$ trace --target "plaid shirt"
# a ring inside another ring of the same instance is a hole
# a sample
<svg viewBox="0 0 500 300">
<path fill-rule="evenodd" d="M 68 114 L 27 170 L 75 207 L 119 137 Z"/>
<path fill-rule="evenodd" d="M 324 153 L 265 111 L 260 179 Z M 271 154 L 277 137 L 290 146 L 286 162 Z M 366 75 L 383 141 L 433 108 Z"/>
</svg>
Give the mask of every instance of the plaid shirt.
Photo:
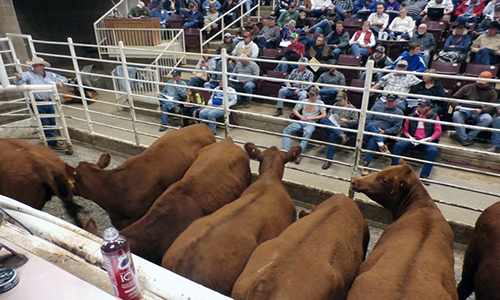
<svg viewBox="0 0 500 300">
<path fill-rule="evenodd" d="M 422 81 L 414 75 L 406 74 L 403 76 L 398 76 L 394 73 L 390 73 L 390 74 L 383 76 L 380 80 L 376 85 L 382 87 L 384 91 L 391 92 L 398 92 L 407 93 L 410 91 L 411 87 Z M 406 97 L 402 96 L 397 96 L 402 100 L 406 99 Z M 385 100 L 385 94 L 380 98 Z"/>
<path fill-rule="evenodd" d="M 345 124 L 340 124 L 342 125 L 346 125 L 342 127 L 345 127 L 352 128 L 356 127 L 359 121 L 359 113 L 355 111 L 351 111 L 332 108 L 331 108 L 327 116 L 328 119 L 332 114 L 338 115 L 337 116 L 341 119 L 345 119 L 347 120 Z M 356 109 L 356 107 L 350 103 L 349 102 L 347 107 L 352 109 Z M 337 102 L 332 106 L 340 106 Z"/>
<path fill-rule="evenodd" d="M 295 81 L 297 81 L 312 82 L 314 77 L 313 73 L 309 70 L 307 68 L 304 72 L 300 73 L 298 68 L 296 69 L 295 69 L 289 74 L 287 79 Z M 292 82 L 292 86 L 306 91 L 311 87 L 311 84 L 305 84 L 296 82 Z"/>
<path fill-rule="evenodd" d="M 336 6 L 340 6 L 343 9 L 344 13 L 352 12 L 353 8 L 353 1 L 351 0 L 333 0 L 332 3 L 333 4 Z"/>
</svg>

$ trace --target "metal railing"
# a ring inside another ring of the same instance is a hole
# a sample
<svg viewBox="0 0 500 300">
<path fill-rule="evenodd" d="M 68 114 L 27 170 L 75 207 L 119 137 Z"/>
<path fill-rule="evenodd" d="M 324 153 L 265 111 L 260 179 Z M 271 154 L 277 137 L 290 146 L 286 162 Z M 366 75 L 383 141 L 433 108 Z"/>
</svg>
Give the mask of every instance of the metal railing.
<svg viewBox="0 0 500 300">
<path fill-rule="evenodd" d="M 126 85 L 125 91 L 99 87 L 94 89 L 104 96 L 97 99 L 87 99 L 85 95 L 80 97 L 84 104 L 80 106 L 64 105 L 65 115 L 69 125 L 86 131 L 92 135 L 105 135 L 129 141 L 136 145 L 147 145 L 160 135 L 153 132 L 160 127 L 158 119 L 161 114 L 168 114 L 171 118 L 179 116 L 171 112 L 162 112 L 158 110 L 158 101 L 154 92 L 149 95 Z M 364 87 L 340 86 L 313 83 L 323 88 L 342 88 L 348 91 L 364 93 L 361 107 L 352 110 L 359 113 L 360 119 L 358 127 L 352 129 L 342 128 L 342 130 L 355 136 L 355 145 L 345 145 L 327 142 L 314 137 L 307 139 L 291 135 L 292 140 L 308 140 L 313 149 L 304 153 L 303 157 L 322 163 L 328 161 L 338 168 L 349 171 L 333 175 L 304 167 L 290 166 L 286 167 L 309 175 L 334 179 L 339 182 L 347 183 L 359 174 L 361 157 L 369 152 L 385 158 L 401 157 L 407 160 L 417 168 L 428 161 L 412 156 L 399 156 L 363 149 L 363 137 L 380 136 L 398 141 L 408 141 L 407 138 L 376 133 L 365 132 L 364 127 L 367 118 L 371 115 L 385 115 L 368 110 L 370 94 L 378 94 L 387 92 L 372 88 L 372 73 L 378 71 L 390 73 L 408 73 L 416 75 L 424 75 L 424 73 L 406 72 L 391 70 L 374 69 L 372 65 L 365 67 L 335 66 L 340 70 L 350 70 L 367 71 Z M 285 135 L 281 130 L 291 122 L 308 123 L 251 111 L 226 107 L 222 108 L 225 113 L 222 121 L 200 120 L 208 124 L 213 123 L 225 129 L 218 137 L 231 136 L 238 143 L 253 141 L 260 147 L 278 146 Z M 498 201 L 500 194 L 497 189 L 482 186 L 475 183 L 435 180 L 424 180 L 433 184 L 434 189 L 450 189 L 454 191 L 462 191 L 481 199 L 474 202 L 446 198 L 440 199 L 435 198 L 436 202 L 449 207 L 478 211 L 488 206 L 484 202 Z M 46 57 L 56 56 L 73 62 L 74 69 L 63 69 L 51 68 L 55 71 L 84 75 L 90 75 L 81 71 L 75 66 L 87 62 L 98 62 L 103 65 L 130 67 L 147 70 L 151 65 L 127 62 L 126 51 L 136 49 L 122 46 L 114 47 L 120 54 L 121 61 L 96 59 L 76 56 L 75 47 L 101 47 L 97 45 L 75 44 L 69 42 L 59 44 L 69 46 L 71 55 L 64 55 L 48 53 L 35 53 L 39 56 Z M 493 168 L 483 169 L 455 164 L 440 160 L 431 164 L 439 168 L 447 169 L 460 174 L 470 174 L 494 183 L 493 187 L 500 183 L 500 171 Z M 490 160 L 493 164 L 500 161 L 500 154 L 487 152 L 479 148 L 465 148 L 452 143 L 434 143 L 422 142 L 422 144 L 434 145 L 441 151 L 452 151 L 459 154 L 466 154 Z M 224 93 L 224 104 L 228 102 L 229 77 L 239 75 L 226 70 L 228 59 L 239 59 L 223 53 L 220 57 L 213 55 L 189 53 L 194 56 L 205 56 L 222 59 L 222 71 L 208 71 L 209 74 L 222 75 L 222 89 Z M 263 106 L 272 109 L 269 105 L 281 100 L 290 105 L 297 105 L 300 101 L 288 99 L 279 99 L 275 96 L 269 96 L 265 91 L 250 95 L 237 91 L 238 96 L 250 96 L 257 101 L 264 102 Z M 439 124 L 453 128 L 459 126 L 468 129 L 480 129 L 484 131 L 500 132 L 498 129 L 456 124 L 452 122 L 424 120 L 403 116 L 389 115 L 392 117 Z M 321 151 L 314 151 L 330 145 L 335 145 L 344 158 L 326 159 Z M 460 99 L 424 96 L 432 100 L 461 103 L 479 103 L 483 105 L 499 108 L 500 104 L 479 102 Z M 165 86 L 180 86 L 175 84 L 161 82 L 160 77 L 153 80 L 137 78 L 133 82 L 153 85 L 159 91 Z M 104 80 L 129 82 L 128 72 L 124 72 L 123 78 L 113 74 L 109 75 L 99 74 Z M 301 83 L 292 80 L 247 75 L 252 79 L 288 83 Z M 476 78 L 425 73 L 425 75 L 440 78 L 452 78 L 465 81 L 476 81 Z M 377 171 L 388 164 L 379 158 L 368 170 Z M 237 114 L 240 119 L 247 119 L 239 125 L 229 123 L 231 114 Z M 35 44 L 55 42 L 33 41 L 28 39 L 28 46 L 35 50 Z M 167 128 L 178 129 L 181 125 L 174 119 Z M 116 99 L 117 95 L 128 98 L 124 104 L 110 99 Z M 248 59 L 257 63 L 262 61 L 280 63 L 284 61 L 256 59 Z M 192 67 L 176 67 L 185 73 L 194 71 Z M 157 65 L 162 71 L 168 73 L 173 67 Z M 198 87 L 193 89 L 212 93 L 212 89 Z M 79 80 L 75 87 L 83 89 L 88 88 Z M 249 137 L 243 141 L 238 138 L 244 131 Z M 485 79 L 495 84 L 500 83 L 499 79 Z M 130 112 L 129 117 L 119 110 L 125 108 Z M 251 125 L 245 125 L 251 118 L 258 120 Z M 317 123 L 316 128 L 329 128 L 329 126 Z M 192 116 L 183 116 L 183 118 L 201 121 Z M 406 97 L 412 94 L 391 92 Z M 95 103 L 91 108 L 86 104 L 89 100 Z M 318 64 L 306 64 L 310 66 L 329 66 Z M 321 105 L 329 110 L 333 105 Z M 287 62 L 293 66 L 301 63 Z M 193 104 L 201 108 L 208 106 Z M 172 102 L 183 104 L 182 100 Z"/>
</svg>

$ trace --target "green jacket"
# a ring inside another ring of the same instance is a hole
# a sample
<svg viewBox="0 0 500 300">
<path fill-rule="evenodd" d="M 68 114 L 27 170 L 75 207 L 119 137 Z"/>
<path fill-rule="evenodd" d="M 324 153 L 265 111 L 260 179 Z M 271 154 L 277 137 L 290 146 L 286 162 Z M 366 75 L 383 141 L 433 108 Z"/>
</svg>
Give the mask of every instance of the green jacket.
<svg viewBox="0 0 500 300">
<path fill-rule="evenodd" d="M 278 19 L 277 24 L 280 28 L 283 28 L 289 21 L 293 19 L 293 20 L 297 21 L 299 17 L 299 13 L 298 10 L 296 10 L 292 13 L 288 10 L 284 12 L 283 12 Z"/>
</svg>

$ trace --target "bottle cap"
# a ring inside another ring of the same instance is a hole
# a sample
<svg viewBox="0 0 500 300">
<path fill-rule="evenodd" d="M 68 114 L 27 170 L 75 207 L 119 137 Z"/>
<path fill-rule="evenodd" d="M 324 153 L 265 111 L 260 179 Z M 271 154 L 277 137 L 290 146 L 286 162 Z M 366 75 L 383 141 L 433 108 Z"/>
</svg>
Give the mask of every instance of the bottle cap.
<svg viewBox="0 0 500 300">
<path fill-rule="evenodd" d="M 0 269 L 0 293 L 3 293 L 8 291 L 15 287 L 19 282 L 19 278 L 15 270 L 7 268 L 2 268 L 4 269 Z"/>
<path fill-rule="evenodd" d="M 119 233 L 117 229 L 113 227 L 109 227 L 111 228 L 107 228 L 104 232 L 104 234 L 103 236 L 105 240 L 110 241 L 117 239 L 119 237 Z"/>
</svg>

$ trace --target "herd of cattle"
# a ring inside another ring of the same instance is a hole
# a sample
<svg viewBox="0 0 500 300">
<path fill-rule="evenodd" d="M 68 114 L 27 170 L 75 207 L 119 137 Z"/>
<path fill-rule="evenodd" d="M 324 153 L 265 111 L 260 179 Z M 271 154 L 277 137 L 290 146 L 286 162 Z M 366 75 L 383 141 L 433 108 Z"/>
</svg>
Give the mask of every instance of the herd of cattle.
<svg viewBox="0 0 500 300">
<path fill-rule="evenodd" d="M 368 226 L 355 202 L 346 196 L 338 194 L 320 204 L 309 213 L 301 212 L 297 221 L 295 205 L 282 183 L 285 163 L 299 159 L 301 147 L 292 147 L 287 153 L 273 147 L 261 152 L 253 143 L 245 143 L 245 151 L 228 138 L 217 143 L 211 130 L 206 125 L 194 125 L 167 133 L 139 155 L 128 158 L 121 166 L 106 171 L 111 155 L 103 154 L 97 163 L 82 162 L 75 168 L 66 164 L 47 147 L 18 140 L 0 139 L 0 193 L 40 209 L 55 195 L 62 199 L 75 220 L 80 207 L 72 202 L 73 195 L 79 195 L 95 202 L 109 214 L 112 222 L 129 241 L 132 252 L 183 276 L 235 299 L 305 299 L 309 300 L 332 299 L 465 299 L 474 291 L 477 299 L 500 299 L 500 201 L 483 212 L 476 224 L 474 235 L 467 249 L 461 280 L 457 290 L 454 277 L 453 231 L 410 166 L 404 163 L 353 181 L 351 189 L 363 193 L 389 210 L 394 220 L 385 230 L 371 253 L 366 257 L 369 235 Z M 250 158 L 260 161 L 259 178 L 251 184 Z M 88 219 L 82 226 L 91 232 L 98 234 L 94 221 Z"/>
</svg>

